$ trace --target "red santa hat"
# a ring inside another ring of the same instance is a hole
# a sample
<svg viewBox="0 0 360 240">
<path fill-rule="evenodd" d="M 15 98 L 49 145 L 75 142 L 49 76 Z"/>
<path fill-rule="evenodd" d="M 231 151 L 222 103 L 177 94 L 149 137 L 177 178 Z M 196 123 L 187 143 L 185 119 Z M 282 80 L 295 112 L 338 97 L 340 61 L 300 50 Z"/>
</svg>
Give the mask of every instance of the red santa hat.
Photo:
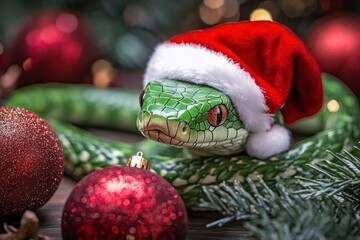
<svg viewBox="0 0 360 240">
<path fill-rule="evenodd" d="M 237 109 L 240 117 L 250 134 L 246 146 L 246 151 L 254 157 L 265 158 L 288 149 L 290 145 L 290 134 L 285 127 L 273 124 L 273 113 L 280 110 L 286 124 L 292 123 L 302 118 L 313 115 L 321 109 L 323 102 L 323 90 L 320 70 L 315 60 L 303 43 L 294 33 L 280 24 L 268 21 L 254 21 L 223 24 L 208 29 L 194 31 L 178 35 L 168 41 L 157 46 L 149 61 L 144 77 L 144 84 L 154 80 L 165 78 L 181 80 L 211 86 L 222 91 L 229 96 Z"/>
</svg>

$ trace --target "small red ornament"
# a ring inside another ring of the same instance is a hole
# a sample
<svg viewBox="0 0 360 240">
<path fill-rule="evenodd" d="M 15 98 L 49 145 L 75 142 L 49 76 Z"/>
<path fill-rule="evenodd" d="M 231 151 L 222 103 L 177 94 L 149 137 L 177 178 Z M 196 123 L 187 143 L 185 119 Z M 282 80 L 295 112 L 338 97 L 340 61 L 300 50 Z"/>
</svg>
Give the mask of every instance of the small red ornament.
<svg viewBox="0 0 360 240">
<path fill-rule="evenodd" d="M 312 52 L 319 63 L 322 70 L 331 74 L 337 77 L 345 83 L 355 94 L 360 101 L 360 15 L 354 15 L 347 13 L 334 13 L 326 16 L 315 23 L 309 30 L 306 36 L 306 42 Z"/>
<path fill-rule="evenodd" d="M 4 218 L 21 215 L 26 210 L 35 210 L 45 204 L 54 193 L 59 185 L 63 171 L 63 151 L 59 140 L 56 134 L 45 120 L 41 118 L 37 115 L 25 109 L 8 107 L 0 107 L 0 209 L 0 218 Z"/>
<path fill-rule="evenodd" d="M 64 207 L 62 218 L 62 232 L 63 238 L 68 240 L 75 239 L 133 239 L 140 240 L 147 239 L 152 240 L 181 239 L 185 239 L 187 223 L 187 215 L 185 206 L 180 196 L 172 186 L 165 180 L 156 174 L 144 169 L 126 166 L 112 166 L 95 171 L 88 175 L 77 184 L 70 195 Z"/>
<path fill-rule="evenodd" d="M 23 72 L 19 79 L 18 87 L 36 83 L 54 82 L 75 83 L 91 83 L 91 66 L 95 60 L 99 57 L 99 51 L 89 27 L 79 16 L 71 13 L 60 11 L 49 11 L 38 12 L 28 20 L 23 25 L 10 43 L 9 50 L 10 64 L 16 64 L 22 67 Z"/>
</svg>

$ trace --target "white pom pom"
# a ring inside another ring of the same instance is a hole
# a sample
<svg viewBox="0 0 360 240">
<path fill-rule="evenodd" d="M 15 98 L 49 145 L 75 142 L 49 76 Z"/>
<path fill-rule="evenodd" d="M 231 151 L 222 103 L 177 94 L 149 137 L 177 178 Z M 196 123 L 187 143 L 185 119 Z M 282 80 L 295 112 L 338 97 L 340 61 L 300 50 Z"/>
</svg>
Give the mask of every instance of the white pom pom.
<svg viewBox="0 0 360 240">
<path fill-rule="evenodd" d="M 271 130 L 264 132 L 255 133 L 251 133 L 248 139 L 245 147 L 247 152 L 249 155 L 257 158 L 264 159 L 276 154 L 284 151 L 288 149 L 290 145 L 290 133 L 285 127 L 278 125 L 274 125 Z"/>
</svg>

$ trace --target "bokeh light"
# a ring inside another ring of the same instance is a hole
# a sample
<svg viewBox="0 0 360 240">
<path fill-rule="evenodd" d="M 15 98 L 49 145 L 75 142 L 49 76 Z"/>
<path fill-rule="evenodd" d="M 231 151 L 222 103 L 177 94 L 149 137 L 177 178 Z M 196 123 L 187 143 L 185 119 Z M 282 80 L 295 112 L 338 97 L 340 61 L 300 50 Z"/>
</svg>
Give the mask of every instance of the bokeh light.
<svg viewBox="0 0 360 240">
<path fill-rule="evenodd" d="M 1 87 L 6 89 L 7 88 L 11 88 L 16 82 L 21 73 L 21 69 L 20 67 L 16 65 L 13 65 L 9 67 L 4 75 L 3 74 L 0 78 Z"/>
<path fill-rule="evenodd" d="M 33 58 L 26 58 L 22 64 L 22 67 L 24 71 L 30 71 L 32 67 L 33 62 L 32 59 Z"/>
<path fill-rule="evenodd" d="M 56 25 L 59 30 L 66 33 L 71 33 L 75 31 L 78 27 L 78 19 L 74 15 L 67 13 L 61 13 L 56 19 Z"/>
<path fill-rule="evenodd" d="M 123 13 L 123 19 L 126 23 L 127 25 L 132 26 L 136 26 L 140 25 L 145 21 L 146 17 L 146 13 L 144 8 L 140 6 L 134 5 L 130 5 L 126 7 Z"/>
<path fill-rule="evenodd" d="M 218 23 L 219 22 L 220 22 L 222 14 L 221 12 L 221 8 L 214 9 L 210 8 L 204 4 L 202 4 L 200 5 L 199 14 L 201 21 L 208 25 L 213 25 Z"/>
<path fill-rule="evenodd" d="M 77 62 L 81 58 L 83 50 L 82 51 L 82 47 L 78 41 L 72 40 L 74 41 L 68 41 L 68 42 L 63 44 L 62 48 L 62 52 L 63 58 L 71 63 L 73 63 Z"/>
<path fill-rule="evenodd" d="M 224 22 L 234 21 L 238 21 L 240 16 L 239 6 L 239 2 L 236 0 L 204 0 L 200 5 L 199 12 L 199 16 L 202 22 L 208 25 L 213 25 Z"/>
<path fill-rule="evenodd" d="M 112 67 L 111 63 L 103 59 L 99 59 L 101 60 L 98 60 L 92 65 L 91 70 L 93 77 L 93 83 L 95 86 L 104 88 L 110 86 L 116 77 L 117 73 L 117 71 Z"/>
<path fill-rule="evenodd" d="M 337 101 L 334 99 L 330 100 L 327 104 L 327 107 L 330 112 L 338 112 L 340 108 L 340 106 L 338 102 L 339 101 Z"/>
<path fill-rule="evenodd" d="M 283 0 L 281 3 L 281 7 L 285 15 L 291 18 L 300 17 L 302 13 L 305 9 L 305 4 L 300 0 L 290 0 L 292 1 L 287 0 Z"/>
<path fill-rule="evenodd" d="M 229 19 L 231 21 L 233 21 L 238 20 L 239 16 L 239 2 L 236 0 L 227 0 L 225 5 L 223 5 L 225 9 L 224 8 L 223 17 Z M 236 19 L 232 19 L 235 17 L 236 17 Z"/>
<path fill-rule="evenodd" d="M 271 14 L 268 10 L 260 8 L 259 9 L 255 9 L 250 15 L 250 20 L 253 21 L 257 21 L 264 20 L 273 21 L 272 15 Z"/>
<path fill-rule="evenodd" d="M 209 8 L 213 9 L 217 9 L 223 6 L 225 2 L 225 0 L 204 0 L 204 5 L 208 7 Z"/>
<path fill-rule="evenodd" d="M 317 5 L 317 1 L 315 0 L 281 0 L 281 1 L 280 5 L 283 12 L 287 17 L 291 18 L 304 17 L 309 15 L 313 13 L 316 9 Z"/>
</svg>

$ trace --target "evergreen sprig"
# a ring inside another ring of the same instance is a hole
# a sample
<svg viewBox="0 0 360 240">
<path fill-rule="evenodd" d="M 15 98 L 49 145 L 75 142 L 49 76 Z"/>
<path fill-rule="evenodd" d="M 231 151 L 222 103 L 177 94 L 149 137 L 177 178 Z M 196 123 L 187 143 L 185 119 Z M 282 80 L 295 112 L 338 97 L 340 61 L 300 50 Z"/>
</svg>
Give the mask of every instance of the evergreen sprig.
<svg viewBox="0 0 360 240">
<path fill-rule="evenodd" d="M 257 237 L 264 240 L 269 239 L 289 240 L 296 239 L 302 240 L 325 239 L 329 240 L 332 239 L 336 240 L 341 239 L 346 240 L 346 239 L 350 240 L 360 239 L 360 226 L 359 217 L 354 210 L 350 206 L 345 208 L 335 207 L 327 202 L 322 202 L 311 200 L 298 201 L 299 206 L 290 205 L 287 209 L 279 211 L 279 213 L 272 217 L 266 212 L 263 213 L 257 221 L 250 221 L 244 225 L 248 229 Z"/>
<path fill-rule="evenodd" d="M 201 206 L 221 212 L 225 217 L 207 225 L 209 227 L 218 225 L 221 226 L 233 220 L 242 220 L 246 221 L 245 226 L 251 231 L 253 235 L 265 239 L 360 239 L 360 218 L 358 214 L 350 203 L 344 207 L 330 199 L 321 199 L 315 198 L 307 199 L 285 187 L 283 183 L 279 181 L 274 190 L 270 189 L 266 183 L 260 178 L 258 186 L 249 178 L 246 179 L 250 190 L 246 190 L 238 181 L 231 186 L 224 182 L 221 186 L 205 187 L 203 188 L 208 200 L 203 200 Z"/>
<path fill-rule="evenodd" d="M 358 212 L 360 209 L 360 159 L 349 152 L 344 150 L 344 154 L 339 154 L 329 153 L 335 158 L 332 160 L 324 160 L 318 163 L 309 166 L 323 175 L 323 177 L 319 179 L 311 179 L 298 176 L 299 182 L 304 188 L 296 192 L 307 198 L 333 198 L 341 203 L 346 202 L 350 202 Z M 356 151 L 360 151 L 359 147 L 355 147 Z"/>
</svg>

